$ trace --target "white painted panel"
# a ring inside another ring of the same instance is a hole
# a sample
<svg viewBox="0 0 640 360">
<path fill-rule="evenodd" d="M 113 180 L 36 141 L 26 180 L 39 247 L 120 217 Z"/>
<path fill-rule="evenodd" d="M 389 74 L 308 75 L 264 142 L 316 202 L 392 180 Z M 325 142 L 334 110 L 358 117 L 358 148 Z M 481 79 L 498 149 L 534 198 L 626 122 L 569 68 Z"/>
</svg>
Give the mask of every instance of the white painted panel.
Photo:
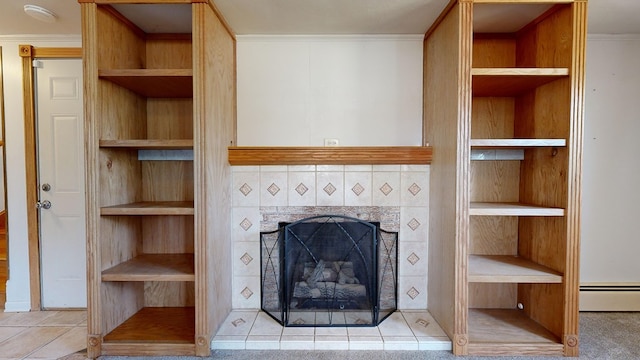
<svg viewBox="0 0 640 360">
<path fill-rule="evenodd" d="M 637 230 L 637 224 L 640 217 L 640 192 L 637 187 L 640 182 L 640 142 L 637 137 L 640 132 L 640 102 L 637 97 L 640 92 L 640 72 L 637 67 L 640 56 L 640 37 L 618 36 L 598 37 L 590 36 L 588 41 L 587 59 L 586 106 L 585 112 L 581 257 L 581 283 L 640 283 L 640 263 L 637 258 L 640 253 L 640 236 Z"/>
<path fill-rule="evenodd" d="M 5 305 L 5 312 L 22 311 L 30 311 L 29 265 L 26 212 L 27 212 L 25 170 L 25 144 L 23 98 L 22 59 L 17 50 L 20 44 L 30 44 L 37 47 L 81 47 L 81 40 L 79 35 L 18 35 L 14 36 L 0 35 L 0 46 L 2 50 L 5 105 L 6 155 L 7 185 L 7 200 L 6 209 L 10 215 L 8 219 L 9 259 L 9 269 L 10 277 L 7 283 L 7 301 Z"/>
<path fill-rule="evenodd" d="M 82 85 L 77 81 L 80 80 L 76 78 L 64 77 L 52 77 L 50 80 L 50 95 L 52 100 L 56 100 L 79 99 L 79 87 Z"/>
<path fill-rule="evenodd" d="M 243 146 L 324 146 L 324 139 L 338 139 L 341 146 L 366 146 L 421 145 L 422 139 L 422 38 L 414 36 L 336 36 L 316 37 L 310 36 L 250 37 L 238 37 L 238 145 Z"/>
<path fill-rule="evenodd" d="M 50 201 L 51 205 L 50 209 L 42 208 L 39 214 L 42 308 L 77 308 L 86 306 L 86 254 L 84 178 L 83 113 L 81 92 L 82 74 L 82 63 L 80 59 L 53 60 L 41 60 L 41 66 L 36 68 L 38 165 L 39 202 Z M 50 184 L 50 190 L 42 189 L 42 184 Z"/>
<path fill-rule="evenodd" d="M 82 140 L 80 133 L 82 130 L 82 124 L 77 116 L 52 115 L 53 127 L 53 135 L 54 149 L 53 167 L 57 191 L 61 192 L 78 191 L 85 188 L 79 184 L 84 180 L 84 173 L 77 173 L 84 168 L 79 162 L 81 158 L 82 144 L 78 144 L 78 140 Z M 68 163 L 75 164 L 72 168 L 68 166 Z"/>
</svg>

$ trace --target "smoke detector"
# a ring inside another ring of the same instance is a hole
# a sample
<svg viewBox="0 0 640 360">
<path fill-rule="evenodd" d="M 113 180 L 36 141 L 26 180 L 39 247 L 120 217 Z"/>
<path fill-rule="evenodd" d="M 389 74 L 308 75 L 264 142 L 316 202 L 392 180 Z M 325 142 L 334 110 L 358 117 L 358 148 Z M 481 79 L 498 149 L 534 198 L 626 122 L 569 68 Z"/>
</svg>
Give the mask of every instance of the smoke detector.
<svg viewBox="0 0 640 360">
<path fill-rule="evenodd" d="M 35 5 L 28 4 L 24 6 L 24 12 L 31 17 L 41 21 L 51 23 L 55 22 L 57 17 L 55 13 L 43 7 Z"/>
</svg>

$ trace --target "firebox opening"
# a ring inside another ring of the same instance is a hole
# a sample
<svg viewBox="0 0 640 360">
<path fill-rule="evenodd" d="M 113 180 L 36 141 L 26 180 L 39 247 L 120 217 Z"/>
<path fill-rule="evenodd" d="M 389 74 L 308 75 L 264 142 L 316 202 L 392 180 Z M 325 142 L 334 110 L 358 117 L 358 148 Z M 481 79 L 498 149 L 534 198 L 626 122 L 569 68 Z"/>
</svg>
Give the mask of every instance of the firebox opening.
<svg viewBox="0 0 640 360">
<path fill-rule="evenodd" d="M 264 311 L 284 326 L 375 326 L 397 309 L 397 232 L 386 232 L 380 228 L 380 224 L 337 215 L 324 215 L 307 218 L 293 223 L 281 223 L 276 231 L 261 233 L 261 267 L 262 293 L 261 306 Z"/>
</svg>

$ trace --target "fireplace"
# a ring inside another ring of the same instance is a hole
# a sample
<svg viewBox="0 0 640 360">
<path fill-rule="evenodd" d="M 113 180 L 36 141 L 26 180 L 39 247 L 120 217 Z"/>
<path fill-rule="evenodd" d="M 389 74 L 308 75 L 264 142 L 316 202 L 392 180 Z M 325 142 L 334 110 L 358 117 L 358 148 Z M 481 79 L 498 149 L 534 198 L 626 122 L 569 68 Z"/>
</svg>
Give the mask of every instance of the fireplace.
<svg viewBox="0 0 640 360">
<path fill-rule="evenodd" d="M 397 309 L 397 232 L 384 231 L 378 222 L 371 222 L 339 215 L 323 215 L 306 218 L 292 223 L 280 223 L 277 230 L 260 233 L 261 243 L 261 309 L 284 326 L 376 326 Z"/>
</svg>

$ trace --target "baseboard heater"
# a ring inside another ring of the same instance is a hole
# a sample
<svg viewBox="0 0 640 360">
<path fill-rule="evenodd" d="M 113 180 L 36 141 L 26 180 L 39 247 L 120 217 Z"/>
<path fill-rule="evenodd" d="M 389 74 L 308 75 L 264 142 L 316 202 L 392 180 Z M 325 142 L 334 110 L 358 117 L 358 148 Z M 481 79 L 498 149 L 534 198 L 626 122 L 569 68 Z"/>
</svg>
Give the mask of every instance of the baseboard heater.
<svg viewBox="0 0 640 360">
<path fill-rule="evenodd" d="M 634 283 L 599 283 L 597 284 L 584 284 L 580 285 L 580 311 L 640 311 L 640 284 Z"/>
</svg>

